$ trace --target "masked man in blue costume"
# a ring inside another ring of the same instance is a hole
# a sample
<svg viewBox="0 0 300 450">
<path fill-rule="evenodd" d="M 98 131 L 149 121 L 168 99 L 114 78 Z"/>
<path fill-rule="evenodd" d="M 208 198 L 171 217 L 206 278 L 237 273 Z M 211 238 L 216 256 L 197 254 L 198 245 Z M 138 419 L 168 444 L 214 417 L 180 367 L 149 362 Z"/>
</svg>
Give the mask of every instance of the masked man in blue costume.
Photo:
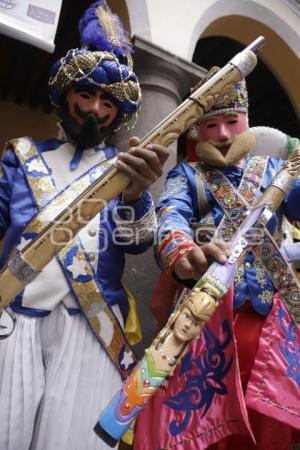
<svg viewBox="0 0 300 450">
<path fill-rule="evenodd" d="M 289 285 L 289 280 L 294 280 L 292 270 L 286 272 L 284 260 L 265 246 L 264 251 L 269 251 L 268 260 L 271 278 L 250 247 L 242 264 L 236 274 L 234 289 L 225 298 L 197 341 L 193 343 L 172 377 L 160 388 L 138 418 L 135 445 L 136 450 L 163 448 L 198 450 L 207 448 L 214 450 L 291 450 L 293 441 L 298 442 L 294 432 L 300 429 L 299 412 L 300 397 L 299 364 L 300 332 L 287 310 L 293 299 L 289 297 L 285 306 L 277 293 L 272 281 L 280 279 L 279 290 Z M 213 260 L 225 262 L 228 256 L 225 241 L 230 242 L 234 228 L 223 212 L 229 212 L 237 224 L 240 208 L 248 209 L 267 187 L 282 165 L 282 160 L 296 148 L 300 141 L 268 127 L 248 128 L 248 98 L 244 82 L 240 82 L 189 131 L 188 150 L 189 162 L 183 162 L 169 172 L 165 188 L 158 205 L 158 234 L 156 254 L 161 269 L 180 286 L 192 287 Z M 279 211 L 267 225 L 279 245 L 283 238 L 283 215 L 296 221 L 300 216 L 300 183 L 298 179 Z M 165 294 L 172 291 L 165 282 L 161 296 L 156 288 L 155 307 L 160 307 L 159 314 L 163 316 L 162 308 L 169 304 Z M 244 199 L 240 202 L 237 189 Z"/>
<path fill-rule="evenodd" d="M 118 153 L 117 149 L 106 144 L 106 138 L 133 119 L 141 106 L 141 93 L 137 77 L 132 70 L 131 49 L 126 33 L 118 19 L 102 0 L 95 3 L 87 11 L 80 22 L 82 48 L 71 50 L 52 67 L 49 81 L 51 98 L 61 117 L 58 138 L 40 142 L 27 138 L 15 139 L 8 144 L 1 162 L 0 195 L 0 228 L 2 238 L 6 233 L 1 262 L 2 267 L 13 250 L 20 251 L 37 233 L 37 213 L 42 210 L 43 218 L 48 220 L 55 217 L 63 207 L 64 200 L 76 197 L 82 189 L 88 187 L 106 168 L 106 160 L 116 156 L 116 166 L 131 179 L 131 183 L 122 195 L 112 200 L 101 213 L 86 225 L 77 238 L 65 248 L 10 305 L 17 319 L 16 330 L 0 346 L 0 449 L 5 450 L 51 449 L 62 450 L 105 449 L 93 431 L 95 417 L 119 388 L 122 379 L 133 365 L 135 357 L 126 336 L 129 317 L 133 334 L 138 331 L 137 319 L 131 306 L 130 298 L 121 281 L 126 253 L 137 254 L 143 252 L 152 242 L 155 217 L 151 195 L 146 189 L 162 174 L 162 167 L 168 155 L 168 150 L 158 144 L 139 149 L 137 137 L 130 140 L 128 153 Z M 62 193 L 60 203 L 53 200 L 58 192 Z"/>
</svg>

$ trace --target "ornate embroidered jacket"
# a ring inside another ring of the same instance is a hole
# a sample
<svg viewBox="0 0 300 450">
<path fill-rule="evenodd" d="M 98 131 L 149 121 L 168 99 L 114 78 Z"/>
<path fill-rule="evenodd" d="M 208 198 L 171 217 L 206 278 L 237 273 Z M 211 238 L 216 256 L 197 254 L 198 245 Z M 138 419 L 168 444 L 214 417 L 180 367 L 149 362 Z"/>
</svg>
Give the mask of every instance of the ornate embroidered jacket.
<svg viewBox="0 0 300 450">
<path fill-rule="evenodd" d="M 218 226 L 223 216 L 223 211 L 212 194 L 205 181 L 201 192 L 197 178 L 196 166 L 183 162 L 170 171 L 166 182 L 166 186 L 157 206 L 158 220 L 158 241 L 156 247 L 156 253 L 159 265 L 165 270 L 172 272 L 174 265 L 182 255 L 194 245 L 194 230 L 202 224 L 206 230 Z M 253 306 L 257 312 L 266 315 L 270 310 L 274 293 L 274 288 L 271 280 L 250 250 L 236 276 L 235 285 L 234 307 L 238 309 L 247 299 L 251 301 Z M 293 220 L 299 220 L 300 214 L 299 202 L 300 198 L 300 179 L 299 179 L 277 213 L 268 224 L 268 228 L 279 243 L 283 236 L 282 227 L 282 219 L 284 215 Z M 260 179 L 256 179 L 257 173 L 249 174 L 249 183 L 246 187 L 250 196 L 256 183 L 257 192 L 256 197 L 258 199 L 282 165 L 282 161 L 272 158 L 267 158 L 261 171 Z M 238 188 L 244 175 L 250 157 L 245 162 L 244 168 L 233 167 L 220 169 L 234 187 Z M 208 206 L 203 207 L 203 196 Z M 230 195 L 227 201 L 231 201 Z"/>
</svg>

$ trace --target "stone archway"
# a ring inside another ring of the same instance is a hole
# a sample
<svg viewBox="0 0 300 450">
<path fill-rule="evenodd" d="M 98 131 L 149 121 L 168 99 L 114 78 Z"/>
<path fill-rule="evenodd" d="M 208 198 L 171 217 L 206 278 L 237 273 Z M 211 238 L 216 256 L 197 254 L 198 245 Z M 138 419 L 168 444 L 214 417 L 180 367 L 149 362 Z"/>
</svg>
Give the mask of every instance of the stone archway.
<svg viewBox="0 0 300 450">
<path fill-rule="evenodd" d="M 300 98 L 299 83 L 295 74 L 300 72 L 300 40 L 295 30 L 297 22 L 288 6 L 282 5 L 282 11 L 273 12 L 271 2 L 267 8 L 269 2 L 265 2 L 266 6 L 254 1 L 244 2 L 233 0 L 230 2 L 223 2 L 219 0 L 211 5 L 201 16 L 192 33 L 190 48 L 192 52 L 195 47 L 197 42 L 200 37 L 219 36 L 230 38 L 242 44 L 247 45 L 259 35 L 265 36 L 266 40 L 266 44 L 263 50 L 261 58 L 280 82 L 294 107 L 297 115 L 300 116 Z"/>
<path fill-rule="evenodd" d="M 247 82 L 250 106 L 249 111 L 250 126 L 268 126 L 279 129 L 292 136 L 300 137 L 299 119 L 294 106 L 287 94 L 285 88 L 279 81 L 267 64 L 259 56 L 257 65 L 254 70 L 247 78 Z M 215 65 L 222 67 L 236 54 L 244 48 L 244 45 L 230 38 L 219 35 L 215 36 L 213 35 L 200 38 L 197 44 L 193 58 L 193 62 L 207 69 Z"/>
<path fill-rule="evenodd" d="M 198 39 L 210 25 L 219 19 L 224 19 L 231 16 L 238 16 L 247 18 L 255 21 L 259 21 L 264 25 L 272 30 L 277 32 L 279 36 L 289 47 L 294 49 L 297 56 L 300 57 L 300 43 L 298 31 L 299 24 L 300 6 L 298 16 L 291 6 L 287 6 L 287 2 L 283 2 L 278 0 L 248 0 L 246 3 L 239 0 L 231 0 L 229 3 L 222 0 L 209 1 L 210 5 L 202 10 L 191 34 L 190 47 L 190 56 L 192 56 L 193 50 Z M 232 33 L 229 28 L 228 33 Z M 246 30 L 240 30 L 245 33 Z"/>
<path fill-rule="evenodd" d="M 300 73 L 300 61 L 295 53 L 279 36 L 279 35 L 262 23 L 252 19 L 239 16 L 229 16 L 215 21 L 209 25 L 202 35 L 202 37 L 211 36 L 224 36 L 233 39 L 246 45 L 256 38 L 257 36 L 262 35 L 266 38 L 266 44 L 261 53 L 261 58 L 280 82 L 287 94 L 296 111 L 298 116 L 300 116 L 300 100 L 299 81 L 295 75 L 296 73 Z"/>
</svg>

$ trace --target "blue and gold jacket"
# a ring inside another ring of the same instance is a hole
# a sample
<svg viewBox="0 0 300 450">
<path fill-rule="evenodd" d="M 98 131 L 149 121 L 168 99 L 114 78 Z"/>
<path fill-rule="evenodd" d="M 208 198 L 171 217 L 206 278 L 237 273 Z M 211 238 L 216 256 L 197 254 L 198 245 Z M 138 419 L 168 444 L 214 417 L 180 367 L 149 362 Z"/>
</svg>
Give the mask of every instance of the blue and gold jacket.
<svg viewBox="0 0 300 450">
<path fill-rule="evenodd" d="M 122 197 L 114 198 L 105 209 L 86 225 L 79 235 L 102 289 L 105 300 L 109 305 L 119 305 L 125 319 L 128 309 L 128 301 L 127 294 L 121 282 L 125 260 L 125 253 L 137 254 L 143 252 L 152 243 L 154 224 L 154 212 L 151 194 L 146 191 L 140 200 L 128 207 L 122 203 Z M 25 171 L 36 170 L 33 166 L 22 167 L 12 147 L 9 145 L 3 156 L 0 167 L 0 237 L 4 239 L 0 261 L 0 269 L 6 263 L 12 251 L 16 247 L 20 250 L 27 244 L 21 236 L 24 229 L 39 210 L 26 178 Z M 54 258 L 45 268 L 41 274 L 19 294 L 11 305 L 14 312 L 36 316 L 46 316 L 60 301 L 64 303 L 70 313 L 75 313 L 79 311 L 77 305 L 72 298 L 68 284 L 60 267 Z M 80 163 L 76 170 L 70 171 L 70 162 L 74 154 L 74 146 L 69 142 L 57 139 L 51 139 L 43 142 L 34 143 L 38 152 L 43 158 L 52 175 L 56 187 L 60 191 L 92 167 L 117 154 L 117 149 L 113 147 L 101 147 L 84 150 Z M 146 228 L 137 237 L 132 235 L 142 227 Z M 128 214 L 132 220 L 128 222 Z M 133 233 L 128 233 L 129 228 Z"/>
</svg>

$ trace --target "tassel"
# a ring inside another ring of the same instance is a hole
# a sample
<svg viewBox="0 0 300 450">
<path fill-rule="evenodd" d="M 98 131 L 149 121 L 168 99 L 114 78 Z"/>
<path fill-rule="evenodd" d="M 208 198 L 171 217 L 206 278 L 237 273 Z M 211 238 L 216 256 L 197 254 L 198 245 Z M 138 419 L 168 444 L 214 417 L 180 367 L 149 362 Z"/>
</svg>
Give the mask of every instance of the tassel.
<svg viewBox="0 0 300 450">
<path fill-rule="evenodd" d="M 82 147 L 78 145 L 75 150 L 74 154 L 69 166 L 71 171 L 72 171 L 76 170 L 80 162 L 83 150 L 83 148 Z"/>
</svg>

